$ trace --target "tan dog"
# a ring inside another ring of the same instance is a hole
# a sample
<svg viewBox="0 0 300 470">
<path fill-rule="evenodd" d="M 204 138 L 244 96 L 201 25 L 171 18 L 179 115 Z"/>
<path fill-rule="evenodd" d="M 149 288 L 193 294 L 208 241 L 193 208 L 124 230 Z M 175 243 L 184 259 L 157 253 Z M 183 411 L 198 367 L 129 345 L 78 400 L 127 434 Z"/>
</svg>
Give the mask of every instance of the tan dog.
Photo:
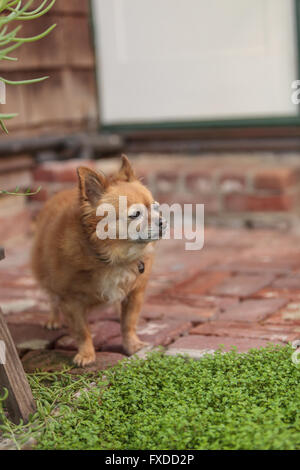
<svg viewBox="0 0 300 470">
<path fill-rule="evenodd" d="M 144 346 L 137 336 L 136 329 L 138 318 L 142 305 L 146 286 L 152 265 L 154 246 L 152 234 L 153 220 L 146 219 L 148 234 L 146 239 L 99 239 L 96 233 L 97 225 L 102 218 L 96 215 L 97 208 L 101 203 L 111 204 L 115 209 L 117 217 L 118 227 L 127 228 L 130 222 L 142 216 L 141 212 L 134 209 L 134 204 L 143 204 L 148 210 L 155 204 L 150 192 L 136 177 L 126 156 L 122 156 L 122 167 L 116 175 L 108 177 L 84 167 L 78 167 L 79 187 L 59 193 L 47 202 L 37 221 L 37 229 L 32 256 L 33 271 L 36 278 L 49 295 L 52 310 L 48 324 L 48 328 L 59 328 L 61 311 L 78 344 L 78 352 L 74 359 L 75 364 L 82 366 L 94 362 L 95 352 L 90 332 L 86 320 L 87 311 L 94 305 L 121 302 L 121 327 L 124 349 L 130 356 Z M 125 215 L 119 211 L 119 196 L 126 196 L 129 210 Z M 159 228 L 159 239 L 164 231 L 165 223 L 157 211 L 156 223 Z"/>
</svg>

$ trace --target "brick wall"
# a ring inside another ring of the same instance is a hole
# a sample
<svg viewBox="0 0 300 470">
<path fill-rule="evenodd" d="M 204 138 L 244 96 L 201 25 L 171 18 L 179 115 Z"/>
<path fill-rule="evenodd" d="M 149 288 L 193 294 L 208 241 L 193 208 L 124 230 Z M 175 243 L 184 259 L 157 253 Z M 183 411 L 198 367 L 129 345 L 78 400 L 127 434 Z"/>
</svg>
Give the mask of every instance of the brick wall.
<svg viewBox="0 0 300 470">
<path fill-rule="evenodd" d="M 259 153 L 255 154 L 226 155 L 178 156 L 171 157 L 155 155 L 155 158 L 147 155 L 141 155 L 136 163 L 137 171 L 142 174 L 156 197 L 160 202 L 199 203 L 205 204 L 206 222 L 215 224 L 235 226 L 245 225 L 249 226 L 274 227 L 285 229 L 298 225 L 298 216 L 300 212 L 300 159 L 298 155 L 279 155 Z"/>
<path fill-rule="evenodd" d="M 298 156 L 276 157 L 272 155 L 261 154 L 257 155 L 217 156 L 188 156 L 148 155 L 131 156 L 137 173 L 149 187 L 159 202 L 175 203 L 205 203 L 206 221 L 213 223 L 235 225 L 245 224 L 259 226 L 272 226 L 282 228 L 288 228 L 297 223 L 300 206 L 300 160 Z M 77 159 L 66 162 L 51 162 L 42 164 L 33 171 L 33 178 L 35 186 L 41 185 L 43 189 L 38 195 L 30 199 L 32 206 L 37 211 L 45 200 L 54 193 L 64 187 L 71 187 L 76 181 L 76 173 L 75 168 L 81 163 Z M 101 170 L 108 174 L 116 170 L 119 164 L 119 159 L 110 158 L 82 163 Z"/>
<path fill-rule="evenodd" d="M 97 107 L 97 96 L 95 78 L 95 62 L 89 14 L 89 0 L 56 0 L 54 7 L 44 16 L 36 20 L 24 22 L 20 36 L 33 36 L 39 34 L 56 22 L 56 27 L 48 36 L 39 41 L 23 45 L 15 54 L 20 59 L 16 62 L 1 61 L 0 72 L 5 78 L 12 80 L 28 79 L 50 75 L 49 79 L 41 83 L 23 86 L 7 86 L 7 104 L 0 107 L 3 112 L 16 112 L 20 115 L 8 123 L 10 136 L 24 136 L 37 135 L 43 133 L 63 133 L 96 128 L 98 124 Z M 34 5 L 39 6 L 42 0 L 35 0 Z M 0 139 L 5 139 L 4 135 L 0 132 Z"/>
<path fill-rule="evenodd" d="M 299 227 L 300 201 L 300 159 L 298 155 L 288 155 L 276 156 L 267 154 L 239 155 L 232 156 L 228 155 L 213 156 L 209 155 L 196 156 L 183 155 L 179 156 L 142 154 L 138 156 L 129 155 L 136 169 L 137 174 L 152 191 L 156 199 L 162 203 L 205 203 L 205 223 L 229 226 L 268 227 L 286 230 Z M 12 190 L 17 186 L 24 190 L 29 186 L 33 189 L 41 186 L 41 192 L 28 198 L 13 196 L 0 196 L 0 244 L 17 235 L 26 233 L 30 228 L 29 220 L 34 218 L 48 198 L 60 190 L 73 187 L 77 182 L 76 168 L 82 164 L 103 171 L 108 174 L 118 169 L 121 161 L 117 158 L 108 158 L 96 160 L 80 160 L 56 161 L 34 164 L 32 159 L 26 155 L 7 160 L 0 160 L 0 185 L 3 189 Z"/>
</svg>

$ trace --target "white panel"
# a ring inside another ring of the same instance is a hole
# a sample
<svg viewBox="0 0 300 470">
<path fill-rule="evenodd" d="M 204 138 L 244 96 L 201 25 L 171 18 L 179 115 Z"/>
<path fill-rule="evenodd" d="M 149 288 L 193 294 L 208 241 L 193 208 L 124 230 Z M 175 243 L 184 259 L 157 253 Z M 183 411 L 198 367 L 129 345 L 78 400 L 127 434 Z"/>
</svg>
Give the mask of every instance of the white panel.
<svg viewBox="0 0 300 470">
<path fill-rule="evenodd" d="M 103 123 L 172 121 L 296 115 L 297 110 L 291 101 L 291 82 L 297 78 L 294 14 L 294 0 L 94 0 L 94 16 L 99 70 L 101 119 Z"/>
</svg>

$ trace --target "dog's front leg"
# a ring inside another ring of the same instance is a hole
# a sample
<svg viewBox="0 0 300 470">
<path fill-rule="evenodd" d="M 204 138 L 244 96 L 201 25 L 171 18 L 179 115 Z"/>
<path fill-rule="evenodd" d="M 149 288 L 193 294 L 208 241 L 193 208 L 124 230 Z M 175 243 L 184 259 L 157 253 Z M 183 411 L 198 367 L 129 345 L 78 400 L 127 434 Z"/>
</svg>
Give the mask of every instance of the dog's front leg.
<svg viewBox="0 0 300 470">
<path fill-rule="evenodd" d="M 121 325 L 123 345 L 124 350 L 128 355 L 132 355 L 143 347 L 147 345 L 147 343 L 142 342 L 138 337 L 136 333 L 137 324 L 140 312 L 142 307 L 144 296 L 144 290 L 136 289 L 131 292 L 126 299 L 122 302 Z"/>
<path fill-rule="evenodd" d="M 89 328 L 86 319 L 86 313 L 85 309 L 81 303 L 76 301 L 68 302 L 62 304 L 61 309 L 69 327 L 72 335 L 77 342 L 78 346 L 78 352 L 73 360 L 76 365 L 80 366 L 84 366 L 94 362 L 96 357 L 93 343 Z"/>
</svg>

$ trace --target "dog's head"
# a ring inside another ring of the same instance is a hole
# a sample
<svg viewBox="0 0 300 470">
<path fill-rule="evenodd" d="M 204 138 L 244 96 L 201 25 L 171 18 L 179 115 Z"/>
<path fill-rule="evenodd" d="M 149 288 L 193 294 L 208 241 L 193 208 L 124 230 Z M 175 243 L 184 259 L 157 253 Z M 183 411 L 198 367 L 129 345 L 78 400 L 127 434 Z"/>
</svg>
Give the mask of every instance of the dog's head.
<svg viewBox="0 0 300 470">
<path fill-rule="evenodd" d="M 115 174 L 109 177 L 85 167 L 78 167 L 79 187 L 79 193 L 82 215 L 82 222 L 93 242 L 97 244 L 104 240 L 112 245 L 129 243 L 143 245 L 161 238 L 166 229 L 166 222 L 162 217 L 159 211 L 159 205 L 154 199 L 151 193 L 136 176 L 134 171 L 127 157 L 122 154 L 122 164 L 120 170 Z"/>
</svg>

